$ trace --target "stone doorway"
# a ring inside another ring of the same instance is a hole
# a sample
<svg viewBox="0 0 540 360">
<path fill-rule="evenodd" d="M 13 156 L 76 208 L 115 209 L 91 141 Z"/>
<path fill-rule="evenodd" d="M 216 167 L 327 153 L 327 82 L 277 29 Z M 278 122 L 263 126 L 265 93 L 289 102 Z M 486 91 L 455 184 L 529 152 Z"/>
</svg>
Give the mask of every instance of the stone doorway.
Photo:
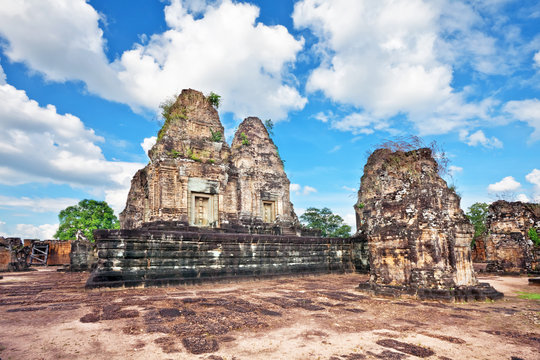
<svg viewBox="0 0 540 360">
<path fill-rule="evenodd" d="M 212 226 L 216 226 L 216 222 L 217 220 L 215 216 L 218 210 L 213 208 L 218 204 L 213 200 L 215 200 L 213 195 L 208 194 L 192 193 L 191 199 L 190 214 L 190 224 L 192 225 L 204 227 Z"/>
<path fill-rule="evenodd" d="M 209 204 L 209 198 L 202 196 L 195 196 L 195 225 L 200 226 L 208 226 L 210 217 L 209 210 L 210 209 Z"/>
<path fill-rule="evenodd" d="M 263 222 L 267 223 L 271 223 L 275 221 L 276 216 L 275 211 L 275 202 L 273 201 L 263 201 Z"/>
</svg>

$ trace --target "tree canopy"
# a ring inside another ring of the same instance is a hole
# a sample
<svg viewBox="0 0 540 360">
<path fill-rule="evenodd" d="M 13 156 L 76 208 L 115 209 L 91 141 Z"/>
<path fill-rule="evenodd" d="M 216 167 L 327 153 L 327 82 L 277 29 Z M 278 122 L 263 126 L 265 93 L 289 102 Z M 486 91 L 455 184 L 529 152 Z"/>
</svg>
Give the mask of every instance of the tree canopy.
<svg viewBox="0 0 540 360">
<path fill-rule="evenodd" d="M 473 245 L 476 238 L 486 232 L 486 220 L 487 218 L 489 205 L 485 203 L 477 202 L 470 206 L 467 211 L 466 215 L 474 226 L 475 231 L 473 239 Z"/>
<path fill-rule="evenodd" d="M 113 211 L 105 201 L 100 201 L 85 199 L 74 206 L 69 206 L 58 214 L 60 222 L 59 228 L 54 237 L 61 240 L 70 240 L 75 239 L 77 231 L 81 230 L 84 236 L 90 241 L 94 241 L 93 234 L 93 230 L 100 229 L 119 229 L 119 222 Z"/>
<path fill-rule="evenodd" d="M 333 213 L 329 208 L 317 209 L 319 208 L 309 207 L 300 218 L 307 228 L 320 230 L 323 237 L 350 237 L 351 226 L 345 224 L 342 217 Z"/>
</svg>

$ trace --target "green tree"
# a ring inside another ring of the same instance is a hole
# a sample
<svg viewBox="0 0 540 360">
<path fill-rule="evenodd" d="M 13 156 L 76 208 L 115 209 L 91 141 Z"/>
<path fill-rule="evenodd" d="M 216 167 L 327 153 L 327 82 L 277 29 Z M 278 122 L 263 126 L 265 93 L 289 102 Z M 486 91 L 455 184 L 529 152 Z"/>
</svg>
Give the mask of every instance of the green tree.
<svg viewBox="0 0 540 360">
<path fill-rule="evenodd" d="M 313 207 L 309 207 L 300 218 L 307 228 L 320 230 L 323 237 L 350 237 L 351 226 L 345 224 L 342 217 L 333 213 L 329 208 L 318 209 Z"/>
<path fill-rule="evenodd" d="M 59 228 L 54 237 L 61 240 L 70 240 L 75 239 L 77 231 L 81 230 L 84 236 L 90 241 L 94 241 L 92 230 L 101 229 L 119 229 L 119 222 L 113 211 L 105 201 L 99 201 L 86 199 L 81 201 L 76 205 L 67 207 L 59 213 L 59 217 L 60 223 Z"/>
<path fill-rule="evenodd" d="M 475 231 L 473 239 L 471 246 L 473 246 L 475 241 L 477 237 L 485 233 L 487 229 L 486 226 L 486 221 L 488 213 L 488 204 L 479 202 L 477 202 L 470 206 L 467 211 L 466 215 L 474 226 Z"/>
</svg>

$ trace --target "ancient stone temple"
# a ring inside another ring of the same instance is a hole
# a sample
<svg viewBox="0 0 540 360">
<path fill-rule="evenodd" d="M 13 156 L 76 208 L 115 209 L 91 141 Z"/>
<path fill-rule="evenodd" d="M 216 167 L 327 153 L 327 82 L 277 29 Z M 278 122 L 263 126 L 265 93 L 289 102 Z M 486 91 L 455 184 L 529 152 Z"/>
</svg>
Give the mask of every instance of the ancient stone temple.
<svg viewBox="0 0 540 360">
<path fill-rule="evenodd" d="M 372 153 L 365 166 L 358 195 L 358 201 L 355 206 L 359 235 L 367 238 L 370 257 L 370 281 L 360 285 L 360 289 L 378 294 L 391 296 L 408 295 L 429 299 L 458 300 L 498 298 L 503 296 L 487 284 L 479 284 L 473 271 L 470 246 L 474 231 L 473 227 L 460 208 L 460 198 L 438 174 L 438 165 L 428 147 L 407 152 L 379 149 Z"/>
<path fill-rule="evenodd" d="M 521 272 L 529 272 L 533 270 L 540 270 L 540 249 L 536 247 L 530 237 L 531 228 L 536 233 L 540 235 L 540 205 L 520 202 L 509 202 L 500 200 L 493 203 L 489 206 L 488 215 L 486 223 L 487 233 L 485 236 L 485 255 L 487 263 L 486 271 Z"/>
<path fill-rule="evenodd" d="M 169 110 L 164 126 L 159 132 L 157 142 L 149 152 L 150 163 L 134 175 L 125 210 L 120 215 L 121 228 L 126 229 L 140 228 L 144 223 L 159 221 L 177 222 L 197 227 L 222 228 L 243 227 L 251 232 L 271 229 L 275 233 L 293 233 L 298 221 L 289 198 L 289 181 L 283 169 L 283 165 L 276 148 L 265 127 L 258 118 L 250 117 L 240 124 L 231 148 L 225 141 L 224 130 L 217 112 L 210 102 L 201 92 L 191 90 L 184 90 Z"/>
<path fill-rule="evenodd" d="M 336 239 L 311 236 L 298 226 L 298 221 L 289 198 L 289 182 L 276 147 L 260 119 L 253 117 L 247 118 L 239 126 L 230 148 L 224 139 L 224 129 L 212 104 L 202 93 L 194 90 L 184 90 L 175 102 L 166 109 L 166 121 L 158 136 L 157 142 L 149 152 L 150 163 L 134 175 L 124 211 L 120 214 L 121 230 L 95 230 L 94 235 L 98 251 L 97 267 L 88 280 L 86 287 L 158 286 L 269 277 L 284 275 L 353 272 L 363 253 L 352 239 Z"/>
</svg>

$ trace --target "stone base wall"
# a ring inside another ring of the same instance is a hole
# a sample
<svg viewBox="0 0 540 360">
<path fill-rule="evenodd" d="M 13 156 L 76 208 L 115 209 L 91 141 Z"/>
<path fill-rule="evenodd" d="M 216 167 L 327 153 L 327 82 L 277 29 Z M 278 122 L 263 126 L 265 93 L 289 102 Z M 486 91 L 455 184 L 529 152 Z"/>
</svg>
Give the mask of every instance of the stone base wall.
<svg viewBox="0 0 540 360">
<path fill-rule="evenodd" d="M 70 266 L 69 270 L 74 272 L 87 271 L 93 270 L 97 264 L 97 259 L 94 253 L 94 246 L 91 242 L 82 240 L 76 240 L 72 242 L 71 251 L 69 255 L 70 262 Z"/>
<path fill-rule="evenodd" d="M 378 296 L 399 298 L 400 297 L 409 297 L 424 300 L 434 300 L 450 302 L 455 301 L 459 302 L 466 301 L 471 301 L 498 300 L 503 298 L 503 293 L 499 292 L 487 283 L 479 283 L 473 286 L 461 286 L 453 288 L 440 289 L 434 288 L 428 288 L 404 286 L 382 285 L 366 282 L 360 284 L 358 288 L 360 291 L 370 293 Z"/>
<path fill-rule="evenodd" d="M 106 287 L 161 286 L 220 281 L 233 281 L 245 278 L 262 278 L 289 275 L 354 272 L 354 241 L 350 239 L 242 234 L 232 234 L 201 232 L 145 230 L 96 230 L 94 234 L 98 251 L 98 265 L 86 284 L 87 288 Z"/>
</svg>

